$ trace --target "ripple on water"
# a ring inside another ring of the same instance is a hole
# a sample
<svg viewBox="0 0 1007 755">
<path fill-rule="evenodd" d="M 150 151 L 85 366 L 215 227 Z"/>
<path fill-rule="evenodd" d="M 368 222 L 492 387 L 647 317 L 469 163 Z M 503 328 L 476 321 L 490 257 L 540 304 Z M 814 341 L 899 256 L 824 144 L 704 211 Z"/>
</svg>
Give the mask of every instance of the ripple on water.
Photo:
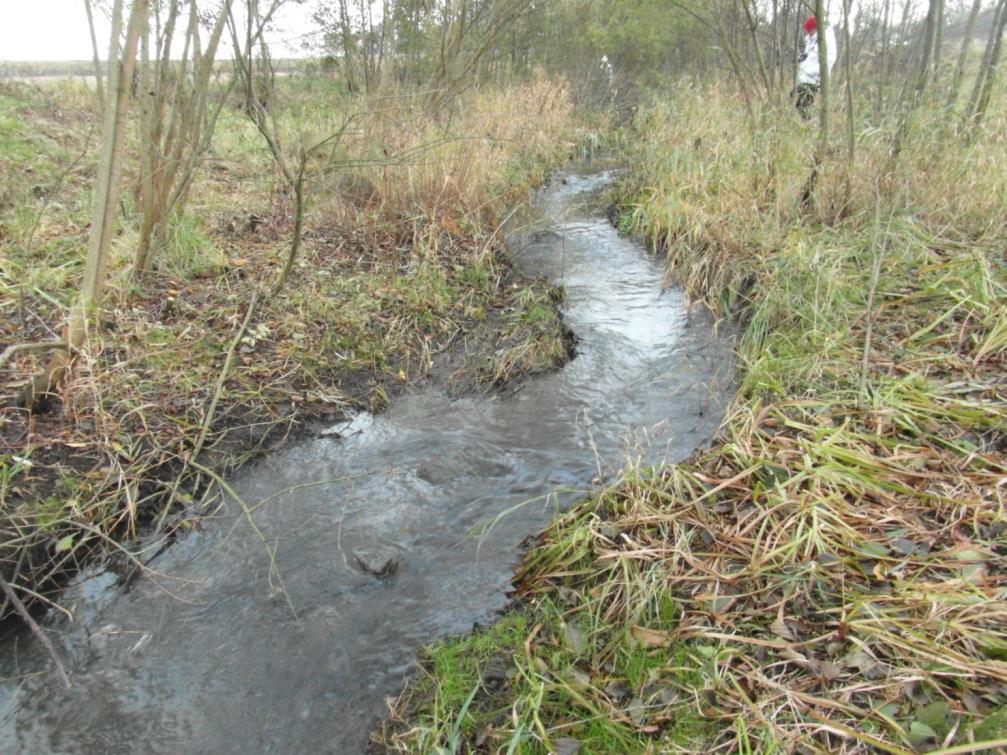
<svg viewBox="0 0 1007 755">
<path fill-rule="evenodd" d="M 612 179 L 610 173 L 559 176 L 539 198 L 537 230 L 512 237 L 514 258 L 526 273 L 545 276 L 565 288 L 564 317 L 578 337 L 578 356 L 560 372 L 528 381 L 514 397 L 452 400 L 432 390 L 405 397 L 379 418 L 366 415 L 329 429 L 328 437 L 295 446 L 244 471 L 233 483 L 248 502 L 271 500 L 254 515 L 274 558 L 233 509 L 157 561 L 157 578 L 139 580 L 128 594 L 117 591 L 114 576 L 98 575 L 73 595 L 77 621 L 52 620 L 51 627 L 73 660 L 74 690 L 63 691 L 44 673 L 49 663 L 25 634 L 7 643 L 0 689 L 0 746 L 4 751 L 121 752 L 361 751 L 384 703 L 414 667 L 415 652 L 428 640 L 490 621 L 502 607 L 520 541 L 593 484 L 633 459 L 647 465 L 682 458 L 712 435 L 732 384 L 731 344 L 702 312 L 689 313 L 681 291 L 663 289 L 663 265 L 638 245 L 620 236 L 583 199 Z M 391 575 L 372 565 L 397 562 Z"/>
</svg>

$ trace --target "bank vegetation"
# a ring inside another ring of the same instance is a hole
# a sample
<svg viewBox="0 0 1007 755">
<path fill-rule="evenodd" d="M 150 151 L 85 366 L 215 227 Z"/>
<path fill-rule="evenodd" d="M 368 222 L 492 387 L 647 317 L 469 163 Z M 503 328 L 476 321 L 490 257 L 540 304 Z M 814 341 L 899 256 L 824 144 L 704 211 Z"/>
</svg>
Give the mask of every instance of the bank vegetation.
<svg viewBox="0 0 1007 755">
<path fill-rule="evenodd" d="M 713 443 L 679 466 L 626 470 L 620 480 L 570 510 L 538 537 L 515 576 L 515 606 L 497 625 L 427 648 L 424 673 L 400 699 L 377 741 L 396 751 L 581 752 L 998 752 L 1007 746 L 1007 546 L 1005 429 L 1007 182 L 1002 156 L 1007 137 L 1003 90 L 996 66 L 1003 37 L 1004 5 L 929 3 L 918 16 L 900 17 L 895 3 L 863 4 L 855 35 L 835 13 L 841 48 L 831 95 L 809 121 L 801 119 L 788 96 L 793 68 L 774 53 L 807 11 L 793 3 L 791 21 L 744 2 L 733 4 L 745 35 L 719 80 L 688 78 L 644 99 L 623 137 L 629 175 L 612 197 L 621 229 L 645 239 L 669 261 L 669 279 L 687 290 L 694 302 L 740 324 L 740 390 Z M 715 28 L 720 7 L 679 3 Z"/>
</svg>

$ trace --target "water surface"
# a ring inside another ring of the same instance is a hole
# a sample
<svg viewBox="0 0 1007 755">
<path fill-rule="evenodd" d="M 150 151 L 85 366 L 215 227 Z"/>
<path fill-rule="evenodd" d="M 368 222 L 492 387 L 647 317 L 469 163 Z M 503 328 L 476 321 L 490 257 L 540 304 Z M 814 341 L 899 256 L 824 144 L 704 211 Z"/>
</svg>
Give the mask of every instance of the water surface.
<svg viewBox="0 0 1007 755">
<path fill-rule="evenodd" d="M 451 399 L 434 387 L 402 398 L 380 417 L 364 415 L 318 440 L 300 443 L 245 470 L 232 482 L 244 501 L 254 508 L 255 532 L 233 500 L 199 532 L 185 538 L 153 563 L 158 574 L 142 578 L 124 593 L 109 572 L 85 576 L 64 596 L 76 619 L 48 621 L 48 629 L 69 660 L 74 688 L 66 692 L 49 672 L 49 662 L 26 633 L 7 640 L 0 652 L 0 748 L 7 752 L 364 752 L 369 732 L 413 668 L 417 649 L 430 640 L 491 621 L 506 604 L 506 592 L 522 539 L 548 522 L 558 509 L 627 465 L 679 460 L 708 439 L 719 421 L 731 381 L 731 344 L 699 310 L 690 313 L 680 290 L 662 290 L 663 265 L 637 244 L 616 234 L 589 198 L 612 177 L 604 173 L 558 176 L 536 201 L 536 227 L 511 236 L 512 255 L 526 273 L 545 276 L 566 290 L 563 315 L 578 339 L 576 357 L 559 372 L 527 382 L 513 397 Z"/>
</svg>

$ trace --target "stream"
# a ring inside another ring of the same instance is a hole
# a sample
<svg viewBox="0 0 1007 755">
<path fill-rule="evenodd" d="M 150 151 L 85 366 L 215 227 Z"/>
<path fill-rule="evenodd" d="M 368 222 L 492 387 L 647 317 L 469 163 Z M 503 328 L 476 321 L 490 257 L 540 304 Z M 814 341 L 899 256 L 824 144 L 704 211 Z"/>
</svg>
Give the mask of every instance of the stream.
<svg viewBox="0 0 1007 755">
<path fill-rule="evenodd" d="M 526 381 L 513 396 L 452 399 L 433 385 L 400 398 L 382 416 L 361 415 L 317 438 L 292 445 L 242 470 L 230 483 L 253 513 L 254 529 L 235 500 L 155 560 L 153 570 L 124 591 L 115 572 L 84 572 L 61 597 L 74 619 L 52 612 L 43 624 L 67 662 L 74 688 L 64 690 L 48 658 L 27 631 L 6 637 L 0 649 L 0 747 L 3 752 L 365 753 L 369 734 L 416 665 L 417 650 L 429 641 L 492 622 L 502 609 L 522 541 L 575 500 L 626 468 L 680 460 L 712 437 L 733 387 L 732 342 L 699 307 L 690 311 L 681 290 L 663 288 L 664 263 L 610 227 L 595 197 L 613 174 L 586 170 L 557 176 L 536 196 L 532 225 L 509 236 L 510 254 L 525 274 L 545 276 L 566 291 L 562 314 L 577 338 L 576 357 L 560 371 Z"/>
</svg>

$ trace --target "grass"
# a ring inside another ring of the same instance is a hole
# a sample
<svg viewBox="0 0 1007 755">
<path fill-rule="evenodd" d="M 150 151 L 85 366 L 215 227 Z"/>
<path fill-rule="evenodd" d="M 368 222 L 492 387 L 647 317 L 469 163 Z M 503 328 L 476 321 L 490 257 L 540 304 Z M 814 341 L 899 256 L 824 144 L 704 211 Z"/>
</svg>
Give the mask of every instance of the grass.
<svg viewBox="0 0 1007 755">
<path fill-rule="evenodd" d="M 838 143 L 821 172 L 814 204 L 803 209 L 797 201 L 811 165 L 815 133 L 788 110 L 756 105 L 753 120 L 732 92 L 712 87 L 679 91 L 639 112 L 627 181 L 617 190 L 622 228 L 648 239 L 693 298 L 745 325 L 738 352 L 742 383 L 714 446 L 678 466 L 628 472 L 619 483 L 579 503 L 539 536 L 514 580 L 524 633 L 499 638 L 482 655 L 508 659 L 505 688 L 473 695 L 456 752 L 990 752 L 1007 747 L 1007 515 L 1002 483 L 1007 477 L 1007 393 L 1004 389 L 1007 225 L 1002 210 L 1007 181 L 1000 155 L 1007 127 L 1001 106 L 975 141 L 962 143 L 936 107 L 916 114 L 902 162 L 885 174 L 892 126 L 862 119 L 851 203 L 843 202 L 846 168 Z M 448 747 L 447 723 L 458 718 L 460 705 L 429 717 L 427 703 L 446 672 L 429 665 L 378 738 L 387 749 L 409 753 Z M 494 636 L 489 628 L 451 644 L 457 657 Z"/>
<path fill-rule="evenodd" d="M 546 369 L 562 360 L 560 323 L 540 311 L 550 300 L 545 284 L 520 280 L 503 256 L 499 220 L 544 174 L 547 164 L 566 156 L 571 113 L 564 87 L 541 81 L 504 92 L 472 92 L 449 125 L 429 116 L 408 96 L 348 100 L 320 81 L 310 87 L 296 77 L 284 77 L 273 109 L 291 145 L 308 121 L 319 133 L 334 128 L 348 111 L 361 114 L 337 154 L 339 171 L 315 171 L 307 187 L 308 213 L 302 250 L 289 285 L 274 299 L 260 306 L 240 343 L 200 461 L 224 473 L 312 418 L 332 418 L 359 406 L 380 411 L 395 393 L 430 375 L 435 360 L 466 346 L 459 335 L 476 327 L 513 332 L 509 343 L 538 355 L 513 364 L 499 380 L 518 380 L 524 370 Z M 8 580 L 26 597 L 50 601 L 63 577 L 96 555 L 122 551 L 114 545 L 167 516 L 168 532 L 189 527 L 190 507 L 163 512 L 166 502 L 191 503 L 210 493 L 207 476 L 183 465 L 202 429 L 221 366 L 254 291 L 275 279 L 292 231 L 292 203 L 260 138 L 238 107 L 224 109 L 208 162 L 194 185 L 185 215 L 173 219 L 151 277 L 138 283 L 129 276 L 137 235 L 135 134 L 128 139 L 120 218 L 106 298 L 74 375 L 52 402 L 51 412 L 31 415 L 7 407 L 0 412 L 0 563 Z M 82 276 L 98 130 L 92 92 L 79 83 L 49 82 L 43 87 L 0 82 L 0 198 L 0 345 L 47 340 L 59 333 Z M 351 169 L 378 187 L 381 201 L 362 208 L 338 195 L 337 178 Z M 47 355 L 26 351 L 4 366 L 0 393 L 9 398 Z M 473 352 L 497 342 L 469 343 Z"/>
</svg>

